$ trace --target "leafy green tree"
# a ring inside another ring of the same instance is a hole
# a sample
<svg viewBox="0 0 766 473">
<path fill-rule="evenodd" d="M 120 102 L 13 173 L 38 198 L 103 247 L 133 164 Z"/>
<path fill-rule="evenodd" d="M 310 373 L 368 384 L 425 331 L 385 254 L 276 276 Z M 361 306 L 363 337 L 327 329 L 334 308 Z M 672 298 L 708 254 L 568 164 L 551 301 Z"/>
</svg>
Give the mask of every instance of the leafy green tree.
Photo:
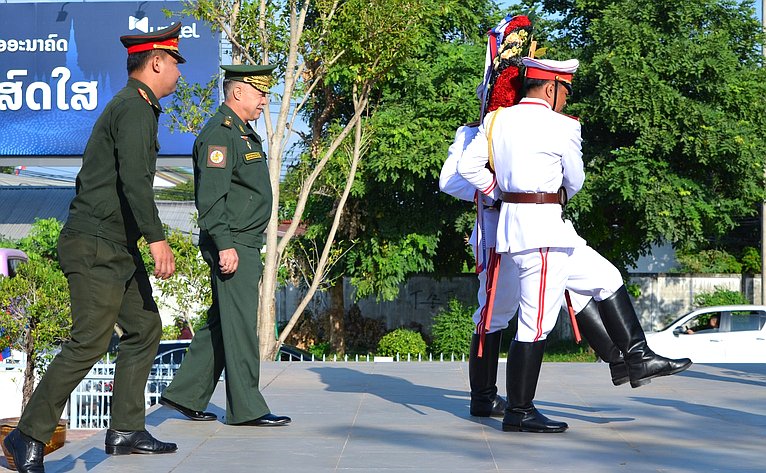
<svg viewBox="0 0 766 473">
<path fill-rule="evenodd" d="M 171 122 L 167 125 L 171 132 L 190 133 L 197 134 L 202 128 L 206 122 L 215 112 L 214 98 L 218 89 L 219 75 L 215 74 L 206 85 L 195 83 L 189 84 L 183 77 L 179 79 L 176 90 L 170 100 L 170 104 L 164 108 Z"/>
<path fill-rule="evenodd" d="M 356 299 L 371 296 L 390 301 L 398 296 L 400 284 L 410 275 L 423 272 L 455 273 L 465 266 L 469 257 L 465 243 L 473 218 L 471 206 L 438 192 L 438 175 L 457 126 L 478 118 L 478 101 L 475 94 L 476 83 L 481 79 L 485 41 L 483 34 L 494 10 L 491 2 L 472 0 L 467 2 L 425 2 L 430 12 L 426 25 L 427 32 L 402 59 L 401 64 L 380 82 L 379 92 L 372 98 L 365 126 L 366 149 L 337 231 L 336 246 L 344 249 L 341 261 L 333 267 L 328 287 L 333 301 L 345 301 L 341 276 L 350 276 Z M 328 234 L 336 213 L 344 179 L 348 175 L 350 159 L 340 152 L 330 162 L 307 206 L 303 221 L 308 227 L 302 240 L 321 241 Z M 323 121 L 348 113 L 334 97 L 349 93 L 345 84 L 339 84 L 309 106 L 307 115 L 313 130 L 321 130 Z M 295 196 L 287 193 L 287 189 L 298 189 L 296 182 L 312 169 L 312 161 L 307 159 L 294 166 L 286 180 L 283 205 L 286 210 L 295 206 Z M 311 258 L 304 258 L 304 267 L 313 265 Z M 305 255 L 291 255 L 299 259 Z"/>
<path fill-rule="evenodd" d="M 543 0 L 544 10 L 558 16 L 556 41 L 551 41 L 550 57 L 578 57 L 582 62 L 575 80 L 575 96 L 567 112 L 581 117 L 587 177 L 585 187 L 573 200 L 567 210 L 588 242 L 622 267 L 648 251 L 652 243 L 669 242 L 684 252 L 705 247 L 706 238 L 713 238 L 731 231 L 740 217 L 756 215 L 758 205 L 764 198 L 764 170 L 766 115 L 766 74 L 761 66 L 762 30 L 750 3 L 727 0 L 651 0 L 640 2 L 628 0 Z"/>
<path fill-rule="evenodd" d="M 424 24 L 428 14 L 425 0 L 349 0 L 345 1 L 315 0 L 242 2 L 231 0 L 190 0 L 184 11 L 205 20 L 225 34 L 231 43 L 234 63 L 277 64 L 282 88 L 279 94 L 279 112 L 274 123 L 267 107 L 263 116 L 267 132 L 271 184 L 274 201 L 266 238 L 266 251 L 259 309 L 259 343 L 262 356 L 269 359 L 275 355 L 278 344 L 273 338 L 275 322 L 274 300 L 279 268 L 287 246 L 295 234 L 316 179 L 347 137 L 352 137 L 350 169 L 337 208 L 342 209 L 354 179 L 364 142 L 362 121 L 376 84 L 393 70 L 416 41 L 426 33 Z M 301 183 L 290 225 L 280 239 L 277 235 L 279 220 L 278 208 L 280 192 L 279 178 L 285 148 L 298 113 L 308 102 L 317 100 L 318 92 L 340 87 L 345 93 L 333 95 L 336 100 L 330 106 L 343 106 L 347 113 L 334 115 L 309 138 L 313 168 Z M 304 299 L 280 337 L 286 337 L 322 280 L 337 226 L 336 218 L 324 242 L 314 277 Z"/>
</svg>

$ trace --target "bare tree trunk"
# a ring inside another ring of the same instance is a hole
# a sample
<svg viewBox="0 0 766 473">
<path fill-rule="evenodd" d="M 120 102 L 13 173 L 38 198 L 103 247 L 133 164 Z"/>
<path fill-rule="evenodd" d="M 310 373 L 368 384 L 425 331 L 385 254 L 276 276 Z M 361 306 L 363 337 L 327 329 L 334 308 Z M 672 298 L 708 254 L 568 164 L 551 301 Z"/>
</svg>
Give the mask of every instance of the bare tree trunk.
<svg viewBox="0 0 766 473">
<path fill-rule="evenodd" d="M 305 1 L 298 11 L 296 1 L 290 1 L 290 39 L 288 59 L 285 71 L 283 98 L 276 126 L 272 126 L 268 104 L 264 113 L 267 128 L 268 142 L 268 161 L 273 200 L 271 214 L 266 233 L 266 251 L 259 303 L 258 322 L 259 351 L 262 359 L 274 359 L 279 345 L 274 338 L 276 321 L 275 300 L 278 270 L 282 251 L 279 250 L 277 233 L 279 221 L 280 174 L 282 163 L 286 126 L 290 112 L 290 98 L 293 94 L 302 66 L 298 66 L 298 53 L 299 41 L 303 33 L 304 23 L 309 1 Z M 262 32 L 263 38 L 267 37 L 265 21 L 259 23 L 259 28 Z M 261 0 L 260 8 L 262 13 L 261 18 L 265 18 L 266 0 Z M 300 214 L 295 218 L 300 220 Z"/>
<path fill-rule="evenodd" d="M 332 347 L 334 353 L 341 355 L 345 354 L 345 331 L 344 316 L 345 312 L 344 303 L 344 285 L 343 278 L 339 278 L 334 285 L 330 287 L 328 291 L 330 296 L 331 304 L 329 314 L 329 341 Z"/>
<path fill-rule="evenodd" d="M 24 351 L 26 355 L 26 364 L 24 372 L 24 379 L 22 391 L 22 402 L 21 411 L 23 411 L 30 399 L 34 390 L 35 372 L 35 343 L 33 331 L 35 324 L 32 320 L 29 325 L 25 329 L 25 333 L 24 338 L 25 342 L 24 347 Z"/>
<path fill-rule="evenodd" d="M 345 187 L 339 201 L 333 221 L 330 229 L 311 284 L 306 294 L 292 315 L 287 325 L 280 335 L 278 343 L 282 343 L 289 334 L 315 293 L 324 278 L 324 272 L 345 205 L 353 184 L 357 167 L 362 155 L 363 139 L 362 135 L 363 123 L 360 116 L 366 108 L 368 102 L 370 87 L 370 83 L 365 83 L 360 90 L 354 86 L 354 98 L 355 114 L 341 134 L 333 141 L 333 145 L 339 145 L 350 131 L 353 125 L 355 134 L 350 168 Z M 309 183 L 301 192 L 295 214 L 302 211 L 314 178 L 310 176 L 305 182 Z M 312 175 L 318 173 L 335 150 L 332 145 Z M 284 239 L 280 243 L 280 247 L 285 244 Z"/>
</svg>

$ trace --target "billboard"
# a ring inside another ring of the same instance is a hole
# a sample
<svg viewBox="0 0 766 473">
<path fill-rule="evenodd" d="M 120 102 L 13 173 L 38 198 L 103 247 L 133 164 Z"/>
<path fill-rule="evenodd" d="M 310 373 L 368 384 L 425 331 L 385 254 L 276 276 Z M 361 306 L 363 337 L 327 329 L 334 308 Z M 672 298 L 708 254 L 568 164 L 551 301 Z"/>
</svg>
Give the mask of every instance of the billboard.
<svg viewBox="0 0 766 473">
<path fill-rule="evenodd" d="M 183 24 L 179 40 L 179 49 L 188 62 L 178 66 L 186 82 L 206 84 L 219 70 L 219 37 L 203 22 L 176 13 L 169 17 L 162 10 L 181 12 L 182 2 L 149 1 L 145 2 L 0 3 L 0 156 L 76 156 L 82 154 L 94 123 L 108 102 L 127 82 L 126 52 L 118 36 L 159 30 L 179 21 Z M 190 156 L 194 139 L 192 134 L 169 131 L 167 114 L 160 117 L 160 156 Z M 171 99 L 167 97 L 160 101 L 165 108 Z"/>
</svg>

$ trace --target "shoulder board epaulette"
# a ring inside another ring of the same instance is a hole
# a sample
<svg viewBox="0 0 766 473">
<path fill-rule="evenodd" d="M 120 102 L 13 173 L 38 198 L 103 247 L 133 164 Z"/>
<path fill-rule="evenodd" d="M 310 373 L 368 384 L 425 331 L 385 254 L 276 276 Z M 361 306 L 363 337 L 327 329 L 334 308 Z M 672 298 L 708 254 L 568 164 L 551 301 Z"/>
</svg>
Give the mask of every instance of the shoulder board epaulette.
<svg viewBox="0 0 766 473">
<path fill-rule="evenodd" d="M 228 128 L 231 128 L 233 123 L 233 118 L 230 116 L 226 116 L 222 123 L 222 125 Z"/>
<path fill-rule="evenodd" d="M 148 95 L 143 89 L 139 88 L 138 87 L 138 92 L 143 99 L 150 105 L 153 106 L 151 100 Z"/>
</svg>

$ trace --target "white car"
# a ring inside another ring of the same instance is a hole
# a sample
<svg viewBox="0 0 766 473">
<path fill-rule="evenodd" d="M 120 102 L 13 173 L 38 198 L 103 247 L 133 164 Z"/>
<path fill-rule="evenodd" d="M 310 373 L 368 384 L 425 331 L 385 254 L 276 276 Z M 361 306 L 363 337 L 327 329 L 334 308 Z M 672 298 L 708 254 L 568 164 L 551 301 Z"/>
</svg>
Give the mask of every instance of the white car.
<svg viewBox="0 0 766 473">
<path fill-rule="evenodd" d="M 766 306 L 748 305 L 731 305 L 700 308 L 680 317 L 660 331 L 645 334 L 649 347 L 658 354 L 671 358 L 689 357 L 694 363 L 766 363 Z"/>
</svg>

